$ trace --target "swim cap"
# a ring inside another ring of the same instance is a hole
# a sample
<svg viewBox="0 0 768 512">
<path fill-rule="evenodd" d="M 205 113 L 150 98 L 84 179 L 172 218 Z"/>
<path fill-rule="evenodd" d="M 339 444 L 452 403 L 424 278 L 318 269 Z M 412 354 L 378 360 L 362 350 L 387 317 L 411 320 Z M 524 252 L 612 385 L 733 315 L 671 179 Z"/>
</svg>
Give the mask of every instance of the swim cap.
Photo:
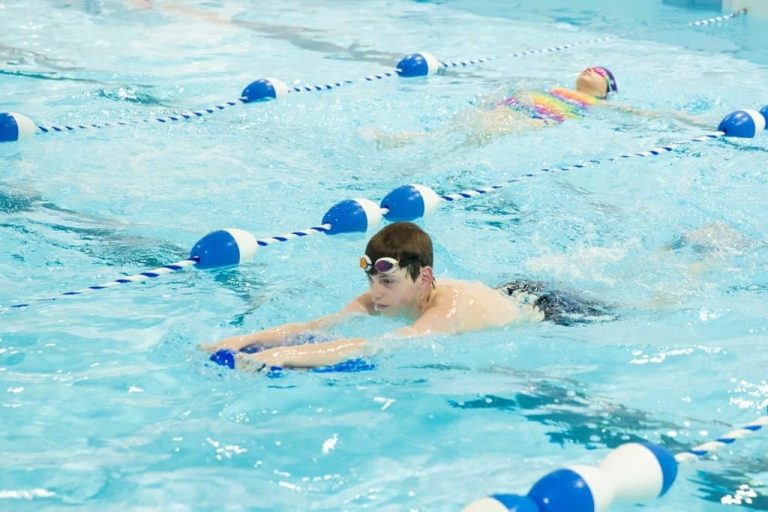
<svg viewBox="0 0 768 512">
<path fill-rule="evenodd" d="M 618 90 L 615 78 L 613 74 L 609 69 L 602 66 L 595 66 L 591 68 L 599 74 L 605 78 L 607 83 L 607 91 L 606 96 L 612 92 L 618 92 Z"/>
</svg>

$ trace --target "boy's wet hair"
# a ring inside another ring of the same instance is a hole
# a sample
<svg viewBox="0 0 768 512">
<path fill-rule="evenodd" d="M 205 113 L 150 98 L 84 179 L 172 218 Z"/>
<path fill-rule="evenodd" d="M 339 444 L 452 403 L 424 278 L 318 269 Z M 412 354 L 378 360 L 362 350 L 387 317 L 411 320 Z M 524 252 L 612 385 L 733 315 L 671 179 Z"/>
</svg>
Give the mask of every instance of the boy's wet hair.
<svg viewBox="0 0 768 512">
<path fill-rule="evenodd" d="M 401 268 L 406 268 L 408 274 L 414 282 L 418 278 L 421 268 L 428 266 L 433 266 L 433 248 L 430 236 L 414 223 L 401 221 L 389 225 L 383 228 L 370 239 L 366 247 L 365 253 L 373 262 L 383 257 L 390 257 L 396 259 L 399 263 Z M 374 276 L 377 272 L 373 268 L 368 274 Z"/>
</svg>

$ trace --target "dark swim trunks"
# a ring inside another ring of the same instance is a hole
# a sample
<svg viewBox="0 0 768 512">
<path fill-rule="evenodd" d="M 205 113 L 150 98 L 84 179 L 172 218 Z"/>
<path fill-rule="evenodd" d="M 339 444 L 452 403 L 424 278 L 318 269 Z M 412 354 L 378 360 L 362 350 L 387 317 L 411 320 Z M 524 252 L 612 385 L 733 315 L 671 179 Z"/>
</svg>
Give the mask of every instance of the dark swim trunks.
<svg viewBox="0 0 768 512">
<path fill-rule="evenodd" d="M 544 315 L 544 319 L 560 325 L 571 326 L 569 325 L 601 322 L 615 320 L 618 316 L 607 305 L 588 300 L 573 292 L 553 289 L 545 283 L 520 279 L 509 282 L 497 288 L 511 296 L 516 296 L 523 294 L 526 303 L 536 306 Z"/>
</svg>

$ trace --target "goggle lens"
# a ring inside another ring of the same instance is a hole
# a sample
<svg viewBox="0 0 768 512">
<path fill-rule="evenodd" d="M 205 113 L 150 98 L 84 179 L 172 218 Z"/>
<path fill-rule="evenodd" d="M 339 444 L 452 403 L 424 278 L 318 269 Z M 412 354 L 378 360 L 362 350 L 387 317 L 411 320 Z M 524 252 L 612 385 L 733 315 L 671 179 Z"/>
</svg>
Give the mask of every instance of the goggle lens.
<svg viewBox="0 0 768 512">
<path fill-rule="evenodd" d="M 367 255 L 363 255 L 360 259 L 359 264 L 360 268 L 369 273 L 373 268 L 379 273 L 386 274 L 396 272 L 400 267 L 398 261 L 390 257 L 384 257 L 377 259 L 374 264 Z"/>
<path fill-rule="evenodd" d="M 616 91 L 616 86 L 614 82 L 613 82 L 609 73 L 605 68 L 598 66 L 599 67 L 594 67 L 588 68 L 591 70 L 601 76 L 606 82 L 606 94 Z"/>
<path fill-rule="evenodd" d="M 396 271 L 399 267 L 398 262 L 391 258 L 380 258 L 374 263 L 374 267 L 378 273 L 388 273 Z"/>
</svg>

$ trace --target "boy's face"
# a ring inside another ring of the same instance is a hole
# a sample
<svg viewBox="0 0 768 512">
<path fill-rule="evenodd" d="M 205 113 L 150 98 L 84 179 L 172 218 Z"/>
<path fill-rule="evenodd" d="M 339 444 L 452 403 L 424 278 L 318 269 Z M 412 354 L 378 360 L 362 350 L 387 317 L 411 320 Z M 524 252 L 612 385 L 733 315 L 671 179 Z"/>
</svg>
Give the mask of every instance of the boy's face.
<svg viewBox="0 0 768 512">
<path fill-rule="evenodd" d="M 407 268 L 400 268 L 393 273 L 379 273 L 372 276 L 368 274 L 369 286 L 369 294 L 374 304 L 374 311 L 385 316 L 417 316 L 419 312 L 421 299 L 420 275 L 415 282 L 407 273 Z"/>
</svg>

